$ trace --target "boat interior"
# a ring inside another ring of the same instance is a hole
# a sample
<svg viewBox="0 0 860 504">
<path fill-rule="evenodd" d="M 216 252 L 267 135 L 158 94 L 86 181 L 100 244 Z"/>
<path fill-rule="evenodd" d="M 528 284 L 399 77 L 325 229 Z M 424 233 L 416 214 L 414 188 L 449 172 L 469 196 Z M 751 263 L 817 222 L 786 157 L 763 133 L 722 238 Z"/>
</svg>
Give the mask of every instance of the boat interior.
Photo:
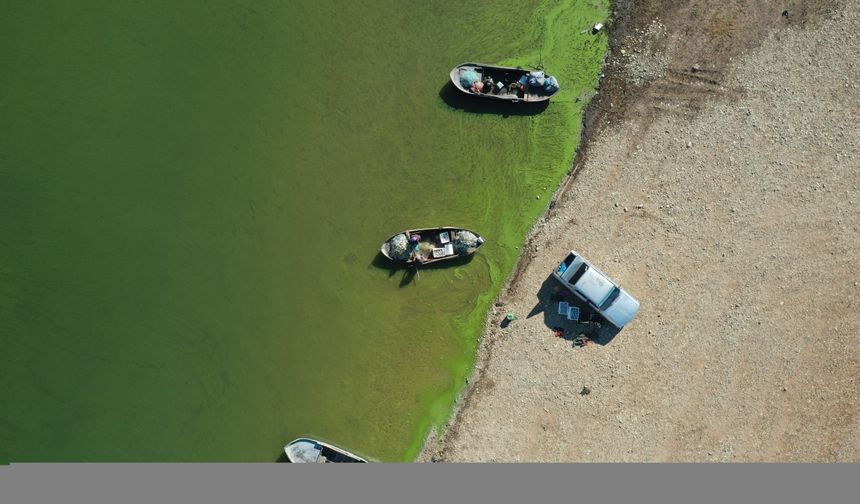
<svg viewBox="0 0 860 504">
<path fill-rule="evenodd" d="M 323 463 L 348 463 L 359 462 L 351 457 L 327 447 L 323 446 L 318 462 Z"/>
<path fill-rule="evenodd" d="M 450 257 L 456 255 L 453 245 L 453 241 L 456 237 L 456 230 L 445 230 L 443 231 L 430 230 L 426 231 L 409 231 L 410 238 L 417 236 L 417 246 L 415 249 L 415 253 L 420 255 L 421 259 L 420 262 L 430 262 L 441 259 Z"/>
<path fill-rule="evenodd" d="M 489 87 L 485 85 L 481 94 L 487 94 L 501 98 L 508 99 L 517 98 L 524 101 L 531 101 L 545 98 L 547 94 L 539 93 L 529 93 L 529 87 L 527 84 L 521 87 L 519 85 L 520 79 L 528 74 L 529 70 L 523 69 L 502 69 L 489 67 L 475 66 L 473 67 L 481 77 L 482 82 L 486 81 L 487 77 L 492 79 L 493 85 Z"/>
</svg>

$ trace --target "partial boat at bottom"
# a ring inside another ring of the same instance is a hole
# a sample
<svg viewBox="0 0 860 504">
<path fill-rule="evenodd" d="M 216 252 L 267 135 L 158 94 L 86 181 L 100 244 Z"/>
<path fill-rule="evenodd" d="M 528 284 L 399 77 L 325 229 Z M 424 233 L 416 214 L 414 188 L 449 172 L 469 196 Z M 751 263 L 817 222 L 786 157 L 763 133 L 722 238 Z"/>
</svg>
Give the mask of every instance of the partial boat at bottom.
<svg viewBox="0 0 860 504">
<path fill-rule="evenodd" d="M 299 438 L 287 444 L 284 449 L 286 455 L 289 461 L 293 463 L 367 463 L 367 460 L 347 451 L 329 444 L 317 440 L 306 438 Z"/>
<path fill-rule="evenodd" d="M 480 235 L 468 230 L 452 227 L 440 227 L 438 228 L 424 228 L 407 230 L 391 237 L 383 243 L 380 250 L 383 255 L 389 259 L 411 265 L 423 265 L 445 260 L 468 256 L 474 253 L 486 241 Z"/>
</svg>

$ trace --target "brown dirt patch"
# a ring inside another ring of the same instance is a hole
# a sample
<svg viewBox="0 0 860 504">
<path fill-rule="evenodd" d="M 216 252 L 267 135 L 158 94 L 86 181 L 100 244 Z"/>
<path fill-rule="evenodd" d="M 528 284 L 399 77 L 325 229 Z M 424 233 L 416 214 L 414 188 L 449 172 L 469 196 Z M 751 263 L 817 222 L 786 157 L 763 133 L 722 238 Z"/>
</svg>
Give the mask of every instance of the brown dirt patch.
<svg viewBox="0 0 860 504">
<path fill-rule="evenodd" d="M 684 1 L 616 2 L 605 78 L 586 118 L 585 139 L 569 176 L 557 193 L 554 206 L 529 235 L 520 266 L 488 319 L 474 376 L 444 437 L 429 440 L 419 461 L 759 460 L 856 461 L 860 452 L 860 424 L 858 420 L 860 303 L 860 222 L 856 208 L 860 194 L 860 64 L 845 54 L 860 54 L 860 1 L 788 1 L 775 7 L 771 2 L 698 0 Z M 541 310 L 553 310 L 545 277 L 571 247 L 584 254 L 639 298 L 643 306 L 637 318 L 608 344 L 574 349 L 568 341 L 553 337 Z M 538 313 L 498 328 L 501 312 Z M 581 396 L 583 385 L 593 392 Z"/>
</svg>

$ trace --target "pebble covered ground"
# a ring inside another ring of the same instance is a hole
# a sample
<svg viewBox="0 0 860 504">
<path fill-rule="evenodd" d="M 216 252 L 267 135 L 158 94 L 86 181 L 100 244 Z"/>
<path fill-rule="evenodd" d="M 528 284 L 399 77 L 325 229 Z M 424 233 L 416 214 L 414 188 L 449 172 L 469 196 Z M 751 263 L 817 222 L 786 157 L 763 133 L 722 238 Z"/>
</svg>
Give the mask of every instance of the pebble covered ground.
<svg viewBox="0 0 860 504">
<path fill-rule="evenodd" d="M 548 215 L 537 224 L 524 251 L 522 266 L 490 313 L 473 378 L 443 436 L 429 439 L 419 461 L 858 461 L 860 455 L 860 209 L 860 1 L 839 2 L 809 22 L 776 26 L 752 47 L 715 71 L 705 60 L 695 66 L 673 67 L 688 41 L 657 24 L 628 37 L 615 61 L 638 94 L 589 141 L 585 158 Z M 549 274 L 569 249 L 576 249 L 640 300 L 643 307 L 632 323 L 610 340 L 606 328 L 561 321 L 555 314 L 559 292 Z M 595 344 L 576 348 L 570 340 L 580 332 L 601 339 Z M 565 328 L 564 338 L 555 337 L 553 327 Z M 508 324 L 503 321 L 509 311 L 518 317 Z M 661 79 L 661 85 L 641 85 L 650 79 Z"/>
</svg>

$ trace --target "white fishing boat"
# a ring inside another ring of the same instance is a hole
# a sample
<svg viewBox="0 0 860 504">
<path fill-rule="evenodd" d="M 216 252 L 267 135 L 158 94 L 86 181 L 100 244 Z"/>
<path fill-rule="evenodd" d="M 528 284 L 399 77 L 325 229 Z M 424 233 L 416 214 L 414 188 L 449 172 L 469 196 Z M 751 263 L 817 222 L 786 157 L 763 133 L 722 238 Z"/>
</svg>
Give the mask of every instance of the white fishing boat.
<svg viewBox="0 0 860 504">
<path fill-rule="evenodd" d="M 465 257 L 472 254 L 485 243 L 485 239 L 473 231 L 452 227 L 410 229 L 394 235 L 383 243 L 380 250 L 383 256 L 393 261 L 405 263 L 411 265 L 425 265 L 445 260 Z"/>
<path fill-rule="evenodd" d="M 284 448 L 285 453 L 289 461 L 293 463 L 367 463 L 367 460 L 347 451 L 327 443 L 312 439 L 306 438 L 299 438 L 287 444 Z"/>
<path fill-rule="evenodd" d="M 542 70 L 530 70 L 471 62 L 461 64 L 452 69 L 449 76 L 454 86 L 465 94 L 482 98 L 515 102 L 533 103 L 547 101 L 559 90 L 558 82 L 554 77 L 546 75 Z"/>
</svg>

